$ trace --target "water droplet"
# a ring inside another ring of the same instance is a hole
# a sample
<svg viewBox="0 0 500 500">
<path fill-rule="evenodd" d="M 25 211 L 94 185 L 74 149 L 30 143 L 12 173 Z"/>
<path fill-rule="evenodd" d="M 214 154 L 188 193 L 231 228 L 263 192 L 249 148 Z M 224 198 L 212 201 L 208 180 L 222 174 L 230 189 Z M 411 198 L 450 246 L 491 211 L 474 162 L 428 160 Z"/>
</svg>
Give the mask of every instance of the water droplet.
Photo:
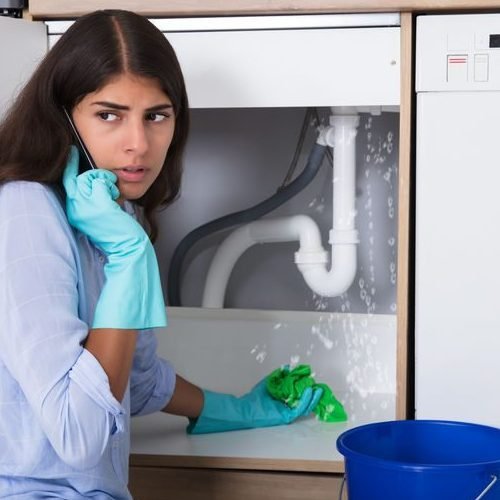
<svg viewBox="0 0 500 500">
<path fill-rule="evenodd" d="M 257 354 L 256 359 L 259 363 L 263 363 L 267 355 L 268 354 L 264 351 L 262 351 Z"/>
</svg>

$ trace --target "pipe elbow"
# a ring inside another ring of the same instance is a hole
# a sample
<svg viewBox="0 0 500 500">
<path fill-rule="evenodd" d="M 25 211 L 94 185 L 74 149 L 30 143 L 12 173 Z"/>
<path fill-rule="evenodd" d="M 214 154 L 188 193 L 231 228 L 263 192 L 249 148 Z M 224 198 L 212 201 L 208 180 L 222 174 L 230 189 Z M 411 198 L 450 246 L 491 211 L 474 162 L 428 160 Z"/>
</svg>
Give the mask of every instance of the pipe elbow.
<svg viewBox="0 0 500 500">
<path fill-rule="evenodd" d="M 304 279 L 313 292 L 326 297 L 330 297 L 337 296 L 347 291 L 352 284 L 356 274 L 356 244 L 347 244 L 334 247 L 332 251 L 332 262 L 330 270 L 326 269 L 325 264 L 309 262 L 297 262 L 298 269 L 302 274 Z"/>
<path fill-rule="evenodd" d="M 209 268 L 202 297 L 202 307 L 211 308 L 223 308 L 225 291 L 233 268 L 240 257 L 247 249 L 258 243 L 266 243 L 292 241 L 300 241 L 300 248 L 296 255 L 296 260 L 326 264 L 328 260 L 328 254 L 322 247 L 320 230 L 315 222 L 311 217 L 303 215 L 297 215 L 276 219 L 255 221 L 239 228 L 223 241 L 215 255 Z"/>
</svg>

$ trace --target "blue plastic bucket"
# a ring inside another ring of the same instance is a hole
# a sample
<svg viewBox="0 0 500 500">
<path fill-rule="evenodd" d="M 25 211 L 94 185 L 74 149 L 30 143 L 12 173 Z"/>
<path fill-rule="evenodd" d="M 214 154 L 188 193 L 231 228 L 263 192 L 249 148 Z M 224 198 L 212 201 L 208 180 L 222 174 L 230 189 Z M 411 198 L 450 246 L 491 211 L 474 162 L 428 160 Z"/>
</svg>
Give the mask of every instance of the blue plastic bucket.
<svg viewBox="0 0 500 500">
<path fill-rule="evenodd" d="M 500 499 L 500 429 L 471 423 L 427 420 L 400 420 L 363 425 L 345 432 L 337 438 L 337 449 L 345 458 L 348 496 L 350 500 L 487 500 Z"/>
</svg>

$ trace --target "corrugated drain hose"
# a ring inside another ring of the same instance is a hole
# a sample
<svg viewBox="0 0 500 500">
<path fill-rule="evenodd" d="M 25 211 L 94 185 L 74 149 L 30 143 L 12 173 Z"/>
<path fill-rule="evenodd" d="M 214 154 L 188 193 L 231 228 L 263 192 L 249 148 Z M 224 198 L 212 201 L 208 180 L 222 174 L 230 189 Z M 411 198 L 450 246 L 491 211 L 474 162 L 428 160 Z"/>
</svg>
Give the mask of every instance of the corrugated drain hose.
<svg viewBox="0 0 500 500">
<path fill-rule="evenodd" d="M 183 262 L 189 250 L 201 239 L 211 234 L 233 226 L 248 223 L 260 218 L 276 209 L 301 191 L 314 179 L 322 164 L 327 148 L 326 146 L 315 144 L 310 152 L 307 163 L 302 172 L 289 184 L 279 190 L 276 194 L 252 207 L 232 213 L 209 222 L 193 230 L 183 238 L 174 251 L 169 268 L 167 290 L 169 306 L 181 306 L 180 287 Z"/>
</svg>

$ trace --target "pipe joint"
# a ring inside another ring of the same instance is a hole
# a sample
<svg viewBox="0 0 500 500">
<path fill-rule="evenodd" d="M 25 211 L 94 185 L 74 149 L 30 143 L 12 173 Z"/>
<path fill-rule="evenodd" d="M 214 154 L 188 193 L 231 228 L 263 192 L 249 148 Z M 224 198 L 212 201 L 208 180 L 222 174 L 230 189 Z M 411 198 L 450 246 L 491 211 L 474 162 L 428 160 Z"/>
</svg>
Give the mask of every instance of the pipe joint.
<svg viewBox="0 0 500 500">
<path fill-rule="evenodd" d="M 333 114 L 329 116 L 329 122 L 331 127 L 340 127 L 352 129 L 356 129 L 359 125 L 360 118 L 358 114 L 354 113 L 354 114 L 339 115 Z"/>
<path fill-rule="evenodd" d="M 332 245 L 359 244 L 359 234 L 357 230 L 340 230 L 332 229 L 329 233 L 329 244 Z"/>
<path fill-rule="evenodd" d="M 300 250 L 294 253 L 294 261 L 296 265 L 305 265 L 309 264 L 314 265 L 323 265 L 327 264 L 329 259 L 329 255 L 327 251 L 308 251 Z"/>
</svg>

